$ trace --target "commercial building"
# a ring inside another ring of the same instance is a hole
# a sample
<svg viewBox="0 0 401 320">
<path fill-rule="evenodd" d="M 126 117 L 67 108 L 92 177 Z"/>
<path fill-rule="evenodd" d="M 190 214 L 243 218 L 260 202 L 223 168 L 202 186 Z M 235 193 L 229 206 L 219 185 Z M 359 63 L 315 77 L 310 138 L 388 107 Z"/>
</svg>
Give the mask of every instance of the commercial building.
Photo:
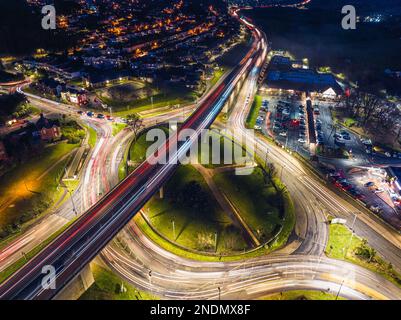
<svg viewBox="0 0 401 320">
<path fill-rule="evenodd" d="M 300 67 L 300 63 L 290 59 L 289 57 L 276 55 L 272 57 L 271 61 L 268 68 L 265 86 L 264 87 L 265 90 L 289 90 L 299 92 L 306 92 L 312 95 L 317 94 L 327 98 L 334 98 L 342 94 L 343 90 L 335 78 L 331 73 L 320 73 L 304 66 Z"/>
</svg>

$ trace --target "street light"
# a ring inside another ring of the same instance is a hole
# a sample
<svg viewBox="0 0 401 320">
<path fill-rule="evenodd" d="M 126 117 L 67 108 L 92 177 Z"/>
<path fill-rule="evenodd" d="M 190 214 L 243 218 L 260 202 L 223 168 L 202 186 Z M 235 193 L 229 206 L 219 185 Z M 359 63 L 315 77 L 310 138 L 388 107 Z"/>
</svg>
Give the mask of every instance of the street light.
<svg viewBox="0 0 401 320">
<path fill-rule="evenodd" d="M 78 215 L 78 212 L 77 212 L 73 198 L 73 196 L 71 190 L 69 190 L 69 189 L 66 185 L 66 188 L 68 192 L 70 195 L 71 203 L 72 201 L 73 210 L 76 216 Z"/>
<path fill-rule="evenodd" d="M 176 239 L 175 224 L 175 221 L 173 220 L 171 220 L 172 224 L 173 232 L 173 238 L 175 242 Z"/>
<path fill-rule="evenodd" d="M 344 254 L 344 257 L 346 257 L 348 250 L 351 245 L 354 234 L 354 226 L 356 221 L 357 215 L 357 213 L 352 213 L 354 214 L 354 218 L 351 228 L 351 234 L 349 242 Z"/>
<path fill-rule="evenodd" d="M 337 301 L 340 294 L 342 287 L 345 281 L 344 279 L 341 284 L 337 293 L 335 301 L 336 299 Z"/>
</svg>

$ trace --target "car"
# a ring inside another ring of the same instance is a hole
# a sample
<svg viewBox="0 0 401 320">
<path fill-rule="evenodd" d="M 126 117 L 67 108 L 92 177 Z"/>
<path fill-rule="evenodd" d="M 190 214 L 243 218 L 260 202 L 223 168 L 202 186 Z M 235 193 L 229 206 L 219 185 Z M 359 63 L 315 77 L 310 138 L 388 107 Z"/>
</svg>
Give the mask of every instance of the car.
<svg viewBox="0 0 401 320">
<path fill-rule="evenodd" d="M 352 189 L 353 188 L 352 185 L 347 182 L 343 182 L 341 183 L 340 184 L 342 189 L 347 191 L 348 190 Z"/>
<path fill-rule="evenodd" d="M 375 183 L 371 181 L 368 182 L 363 185 L 368 188 L 375 186 Z"/>
<path fill-rule="evenodd" d="M 80 110 L 76 112 L 81 115 L 84 113 L 82 112 L 84 111 Z"/>
<path fill-rule="evenodd" d="M 322 124 L 322 121 L 320 119 L 316 119 L 315 123 L 316 121 L 316 124 Z"/>
<path fill-rule="evenodd" d="M 261 130 L 262 129 L 260 125 L 255 125 L 254 128 L 256 130 Z"/>
<path fill-rule="evenodd" d="M 369 139 L 361 139 L 362 144 L 364 144 L 366 146 L 372 146 L 372 141 Z"/>
<path fill-rule="evenodd" d="M 383 211 L 382 207 L 379 204 L 375 203 L 373 204 L 368 208 L 375 213 L 379 213 Z"/>
<path fill-rule="evenodd" d="M 376 188 L 374 191 L 375 194 L 383 193 L 385 190 L 382 188 Z"/>
<path fill-rule="evenodd" d="M 86 113 L 88 117 L 93 117 L 94 115 L 94 113 L 90 111 Z"/>
<path fill-rule="evenodd" d="M 298 141 L 300 143 L 306 143 L 306 140 L 302 138 L 299 138 Z"/>
<path fill-rule="evenodd" d="M 337 180 L 341 177 L 334 176 L 330 176 L 329 179 L 330 182 L 334 184 L 336 184 Z"/>
<path fill-rule="evenodd" d="M 343 135 L 342 137 L 343 139 L 348 141 L 351 140 L 350 136 L 348 135 Z"/>
<path fill-rule="evenodd" d="M 342 139 L 342 137 L 339 133 L 335 133 L 334 136 L 335 139 Z"/>
<path fill-rule="evenodd" d="M 263 121 L 264 119 L 264 117 L 263 116 L 259 116 L 258 115 L 257 120 Z"/>
<path fill-rule="evenodd" d="M 390 152 L 386 152 L 384 153 L 386 157 L 391 157 L 391 156 Z"/>
<path fill-rule="evenodd" d="M 279 135 L 285 137 L 287 136 L 287 132 L 283 131 L 284 132 L 280 132 Z"/>
<path fill-rule="evenodd" d="M 274 131 L 277 131 L 283 129 L 281 128 L 283 127 L 274 125 L 273 128 Z"/>
<path fill-rule="evenodd" d="M 317 108 L 314 109 L 314 114 L 317 115 L 321 114 L 320 113 L 320 110 Z"/>
<path fill-rule="evenodd" d="M 349 135 L 349 133 L 347 131 L 343 130 L 339 133 L 343 136 L 345 135 Z"/>
<path fill-rule="evenodd" d="M 105 117 L 106 116 L 102 114 L 98 114 L 97 117 L 99 119 L 104 119 Z"/>
<path fill-rule="evenodd" d="M 330 175 L 328 176 L 333 177 L 341 177 L 340 173 L 337 172 L 333 169 L 330 170 L 334 170 L 328 174 Z"/>
</svg>

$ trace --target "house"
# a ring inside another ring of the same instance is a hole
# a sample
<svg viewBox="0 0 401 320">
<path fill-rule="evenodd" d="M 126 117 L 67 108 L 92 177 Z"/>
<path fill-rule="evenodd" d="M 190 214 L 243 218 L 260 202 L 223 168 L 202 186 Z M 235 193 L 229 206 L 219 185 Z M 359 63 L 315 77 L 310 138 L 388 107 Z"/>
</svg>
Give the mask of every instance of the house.
<svg viewBox="0 0 401 320">
<path fill-rule="evenodd" d="M 41 114 L 39 119 L 36 123 L 36 127 L 40 135 L 41 140 L 47 142 L 56 140 L 60 139 L 62 135 L 60 126 L 58 121 L 56 120 L 52 120 L 45 118 L 43 114 Z"/>
<path fill-rule="evenodd" d="M 61 98 L 66 101 L 69 102 L 82 106 L 88 104 L 89 100 L 85 91 L 75 89 L 71 88 L 66 88 L 68 89 L 64 89 L 61 93 Z"/>
<path fill-rule="evenodd" d="M 45 79 L 40 79 L 34 86 L 39 90 L 44 93 L 46 93 L 57 96 L 60 96 L 62 88 L 64 84 L 58 81 L 51 78 L 43 78 Z"/>
</svg>

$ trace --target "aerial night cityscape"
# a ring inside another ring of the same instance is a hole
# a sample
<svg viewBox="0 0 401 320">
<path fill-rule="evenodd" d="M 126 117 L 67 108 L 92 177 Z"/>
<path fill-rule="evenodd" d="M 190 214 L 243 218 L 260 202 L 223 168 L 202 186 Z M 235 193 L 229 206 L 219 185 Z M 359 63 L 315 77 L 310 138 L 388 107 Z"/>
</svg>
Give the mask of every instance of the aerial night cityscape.
<svg viewBox="0 0 401 320">
<path fill-rule="evenodd" d="M 135 300 L 135 305 L 147 305 L 143 312 L 149 317 L 211 315 L 246 316 L 257 308 L 264 310 L 276 300 L 343 300 L 401 300 L 401 0 L 0 0 L 0 300 Z"/>
</svg>

